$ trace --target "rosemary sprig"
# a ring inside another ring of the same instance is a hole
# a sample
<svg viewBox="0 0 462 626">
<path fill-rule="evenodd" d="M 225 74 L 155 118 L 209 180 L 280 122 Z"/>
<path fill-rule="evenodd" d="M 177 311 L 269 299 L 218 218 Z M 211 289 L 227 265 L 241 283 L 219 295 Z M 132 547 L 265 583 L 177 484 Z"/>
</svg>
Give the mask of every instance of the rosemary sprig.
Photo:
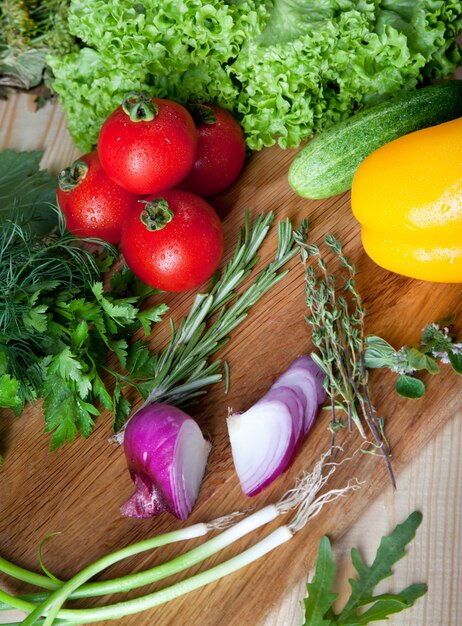
<svg viewBox="0 0 462 626">
<path fill-rule="evenodd" d="M 306 301 L 311 313 L 305 318 L 312 329 L 312 341 L 318 351 L 312 354 L 312 358 L 326 374 L 325 387 L 331 401 L 332 417 L 329 427 L 332 434 L 332 448 L 334 445 L 335 433 L 344 426 L 343 420 L 338 417 L 338 410 L 346 414 L 348 428 L 351 432 L 353 422 L 363 438 L 367 438 L 366 429 L 371 434 L 374 441 L 374 452 L 383 455 L 392 483 L 396 486 L 389 456 L 389 447 L 383 432 L 383 420 L 378 418 L 370 397 L 368 385 L 368 374 L 365 364 L 365 355 L 366 345 L 364 333 L 364 323 L 365 313 L 360 295 L 357 290 L 355 280 L 355 267 L 344 255 L 341 244 L 333 235 L 329 234 L 325 237 L 325 244 L 346 272 L 342 276 L 341 286 L 333 274 L 328 272 L 326 260 L 318 245 L 307 244 L 308 220 L 303 220 L 299 230 L 293 235 L 300 250 L 301 260 L 305 267 L 306 293 Z"/>
<path fill-rule="evenodd" d="M 298 253 L 294 241 L 292 227 L 288 219 L 278 224 L 278 245 L 274 260 L 262 269 L 250 286 L 238 296 L 237 288 L 244 282 L 259 259 L 257 253 L 267 234 L 274 217 L 272 213 L 258 216 L 251 227 L 248 212 L 244 228 L 240 230 L 238 240 L 233 257 L 225 267 L 221 275 L 217 275 L 207 293 L 197 295 L 187 316 L 183 318 L 176 330 L 171 321 L 170 343 L 156 357 L 155 373 L 149 382 L 140 388 L 145 391 L 146 401 L 143 405 L 157 401 L 166 401 L 181 405 L 206 392 L 203 388 L 222 379 L 221 360 L 209 363 L 210 357 L 228 342 L 230 332 L 246 319 L 250 309 L 262 296 L 285 276 L 288 270 L 280 271 L 287 262 Z M 208 324 L 213 316 L 215 321 Z"/>
</svg>

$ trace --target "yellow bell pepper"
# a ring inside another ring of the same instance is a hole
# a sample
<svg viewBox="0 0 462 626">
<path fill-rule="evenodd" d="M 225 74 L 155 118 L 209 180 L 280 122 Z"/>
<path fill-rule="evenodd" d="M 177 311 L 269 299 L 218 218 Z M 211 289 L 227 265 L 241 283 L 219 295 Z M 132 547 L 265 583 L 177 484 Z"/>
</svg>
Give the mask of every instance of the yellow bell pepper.
<svg viewBox="0 0 462 626">
<path fill-rule="evenodd" d="M 367 157 L 360 165 L 353 180 L 351 201 L 354 215 L 362 226 L 362 240 L 365 251 L 377 264 L 387 269 L 406 276 L 428 281 L 457 283 L 462 281 L 462 117 L 449 122 L 408 134 L 380 148 Z"/>
</svg>

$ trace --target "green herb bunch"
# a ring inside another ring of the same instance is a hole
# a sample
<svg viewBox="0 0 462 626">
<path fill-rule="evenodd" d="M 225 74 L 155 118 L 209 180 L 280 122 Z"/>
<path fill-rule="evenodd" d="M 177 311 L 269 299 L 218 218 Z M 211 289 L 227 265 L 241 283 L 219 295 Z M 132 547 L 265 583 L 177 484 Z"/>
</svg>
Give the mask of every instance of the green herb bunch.
<svg viewBox="0 0 462 626">
<path fill-rule="evenodd" d="M 355 279 L 355 267 L 344 255 L 341 243 L 330 233 L 325 238 L 325 245 L 333 257 L 344 271 L 336 276 L 328 271 L 326 257 L 317 245 L 306 243 L 308 228 L 308 220 L 304 220 L 295 236 L 305 268 L 306 292 L 306 302 L 311 314 L 305 318 L 312 330 L 312 341 L 317 350 L 311 356 L 326 375 L 324 385 L 330 400 L 332 416 L 329 428 L 332 433 L 332 448 L 334 444 L 336 431 L 347 426 L 351 432 L 353 423 L 365 440 L 368 436 L 367 431 L 373 440 L 373 448 L 367 451 L 381 454 L 385 461 L 392 483 L 396 485 L 389 458 L 389 448 L 384 433 L 384 420 L 378 417 L 371 400 L 368 384 L 368 373 L 365 362 L 366 342 L 364 332 L 364 323 L 365 313 L 360 295 L 357 290 Z M 337 413 L 346 415 L 347 424 Z"/>
<path fill-rule="evenodd" d="M 422 513 L 415 511 L 401 524 L 397 525 L 390 535 L 383 537 L 372 565 L 368 567 L 363 561 L 357 549 L 351 551 L 352 563 L 359 577 L 350 580 L 352 592 L 341 612 L 336 614 L 332 608 L 338 594 L 331 592 L 335 577 L 336 569 L 329 540 L 325 536 L 320 542 L 315 574 L 311 582 L 307 584 L 308 597 L 305 601 L 305 619 L 304 626 L 364 626 L 372 622 L 385 620 L 391 615 L 412 607 L 416 600 L 426 593 L 428 587 L 422 583 L 414 584 L 398 593 L 387 593 L 374 596 L 373 592 L 378 583 L 392 574 L 392 566 L 405 555 L 405 547 L 413 539 L 422 519 Z"/>
<path fill-rule="evenodd" d="M 431 323 L 425 326 L 422 332 L 420 343 L 412 347 L 404 346 L 397 350 L 381 337 L 375 336 L 368 336 L 366 342 L 365 363 L 368 368 L 386 368 L 397 374 L 396 390 L 400 395 L 410 398 L 420 398 L 425 392 L 425 383 L 413 375 L 419 371 L 426 371 L 433 375 L 439 373 L 440 369 L 439 364 L 450 364 L 455 372 L 462 375 L 462 343 L 456 339 L 452 332 L 452 327 L 455 317 L 453 316 L 436 323 Z"/>
<path fill-rule="evenodd" d="M 129 402 L 122 395 L 122 389 L 127 381 L 136 386 L 136 382 L 107 367 L 105 363 L 108 349 L 117 355 L 121 371 L 127 366 L 128 341 L 141 326 L 146 334 L 150 333 L 152 323 L 158 321 L 168 308 L 163 304 L 141 311 L 140 304 L 155 291 L 139 282 L 126 267 L 111 278 L 111 290 L 105 294 L 101 277 L 115 259 L 109 252 L 96 257 L 65 230 L 64 222 L 60 221 L 55 232 L 43 237 L 34 233 L 17 221 L 5 220 L 0 231 L 0 379 L 0 406 L 11 408 L 20 414 L 26 403 L 42 398 L 47 431 L 52 432 L 51 449 L 72 441 L 78 432 L 88 438 L 93 428 L 93 417 L 99 414 L 97 403 L 112 411 Z M 103 373 L 113 379 L 109 386 L 103 379 Z"/>
<path fill-rule="evenodd" d="M 238 291 L 259 260 L 258 253 L 274 219 L 273 213 L 262 214 L 251 224 L 248 212 L 233 255 L 221 272 L 217 272 L 205 293 L 197 294 L 188 313 L 176 327 L 171 319 L 171 337 L 164 349 L 154 353 L 139 332 L 149 336 L 152 324 L 159 321 L 169 307 L 160 304 L 141 310 L 142 303 L 157 291 L 143 284 L 126 266 L 111 276 L 108 290 L 104 291 L 102 277 L 112 264 L 114 251 L 108 245 L 105 254 L 96 256 L 66 231 L 59 213 L 50 209 L 57 182 L 46 172 L 39 171 L 40 152 L 20 153 L 5 150 L 0 157 L 0 405 L 20 413 L 26 403 L 42 398 L 47 431 L 52 432 L 51 447 L 55 448 L 74 439 L 78 432 L 87 437 L 92 431 L 94 417 L 99 414 L 99 406 L 112 411 L 115 431 L 122 429 L 131 411 L 131 403 L 124 389 L 131 387 L 148 402 L 164 401 L 183 406 L 206 392 L 205 387 L 221 380 L 224 374 L 229 384 L 229 368 L 219 360 L 210 361 L 211 356 L 228 342 L 231 331 L 245 320 L 252 306 L 287 274 L 286 263 L 298 253 L 289 219 L 278 224 L 278 246 L 274 257 L 254 278 L 246 290 Z M 114 356 L 110 367 L 106 358 L 111 352 Z"/>
</svg>

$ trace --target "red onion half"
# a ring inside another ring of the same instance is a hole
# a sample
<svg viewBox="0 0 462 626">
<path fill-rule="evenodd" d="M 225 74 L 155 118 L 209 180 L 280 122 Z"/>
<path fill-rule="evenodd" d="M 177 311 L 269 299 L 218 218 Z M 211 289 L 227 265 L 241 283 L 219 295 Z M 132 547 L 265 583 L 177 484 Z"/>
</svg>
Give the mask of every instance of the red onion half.
<svg viewBox="0 0 462 626">
<path fill-rule="evenodd" d="M 162 512 L 168 512 L 183 520 L 187 518 L 196 500 L 205 470 L 207 459 L 211 446 L 204 438 L 199 427 L 192 417 L 175 407 L 167 404 L 155 403 L 140 410 L 130 419 L 124 433 L 124 447 L 128 468 L 136 490 L 132 496 L 121 508 L 122 514 L 128 517 L 139 518 L 148 518 Z"/>
<path fill-rule="evenodd" d="M 326 393 L 323 387 L 324 374 L 308 355 L 298 358 L 275 382 L 268 392 L 252 407 L 243 413 L 235 413 L 230 415 L 227 422 L 234 464 L 244 493 L 249 496 L 254 496 L 260 492 L 288 468 L 299 448 L 303 439 L 307 435 L 313 424 L 320 405 L 325 401 Z"/>
</svg>

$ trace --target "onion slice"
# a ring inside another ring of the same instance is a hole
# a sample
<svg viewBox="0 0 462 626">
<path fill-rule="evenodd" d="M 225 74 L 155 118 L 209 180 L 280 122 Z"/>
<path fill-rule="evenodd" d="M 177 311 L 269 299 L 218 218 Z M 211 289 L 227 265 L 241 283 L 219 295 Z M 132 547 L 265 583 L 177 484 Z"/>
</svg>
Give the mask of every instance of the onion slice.
<svg viewBox="0 0 462 626">
<path fill-rule="evenodd" d="M 312 427 L 320 405 L 325 400 L 326 394 L 322 384 L 324 375 L 309 356 L 299 358 L 277 379 L 268 392 L 249 409 L 242 413 L 234 413 L 229 416 L 227 422 L 234 464 L 244 493 L 249 496 L 255 496 L 287 469 L 298 451 L 302 441 Z"/>
<path fill-rule="evenodd" d="M 270 389 L 256 404 L 270 400 L 276 400 L 285 404 L 289 410 L 292 420 L 292 437 L 291 444 L 294 449 L 298 449 L 303 437 L 306 405 L 304 401 L 305 395 L 294 387 L 286 386 L 283 383 L 277 386 L 273 385 Z"/>
<path fill-rule="evenodd" d="M 296 368 L 302 368 L 309 372 L 313 378 L 316 385 L 318 404 L 322 404 L 326 401 L 327 394 L 323 384 L 326 375 L 311 358 L 309 355 L 303 355 L 295 359 L 289 367 L 289 370 Z"/>
<path fill-rule="evenodd" d="M 244 413 L 230 415 L 227 421 L 232 450 L 234 464 L 240 480 L 243 491 L 249 497 L 257 494 L 268 485 L 288 466 L 294 448 L 293 425 L 292 417 L 287 405 L 276 400 L 268 400 L 259 402 Z"/>
<path fill-rule="evenodd" d="M 156 403 L 139 410 L 128 422 L 124 435 L 124 449 L 129 471 L 136 488 L 135 493 L 121 508 L 121 513 L 127 517 L 140 518 L 147 518 L 163 512 L 168 512 L 183 520 L 187 518 L 197 498 L 211 446 L 204 438 L 199 427 L 194 419 L 179 409 L 168 404 Z"/>
<path fill-rule="evenodd" d="M 299 367 L 290 367 L 286 372 L 282 374 L 272 386 L 273 389 L 290 387 L 297 392 L 304 406 L 304 417 L 302 426 L 304 436 L 308 433 L 314 422 L 318 409 L 319 403 L 317 385 L 314 377 L 307 369 Z"/>
</svg>

